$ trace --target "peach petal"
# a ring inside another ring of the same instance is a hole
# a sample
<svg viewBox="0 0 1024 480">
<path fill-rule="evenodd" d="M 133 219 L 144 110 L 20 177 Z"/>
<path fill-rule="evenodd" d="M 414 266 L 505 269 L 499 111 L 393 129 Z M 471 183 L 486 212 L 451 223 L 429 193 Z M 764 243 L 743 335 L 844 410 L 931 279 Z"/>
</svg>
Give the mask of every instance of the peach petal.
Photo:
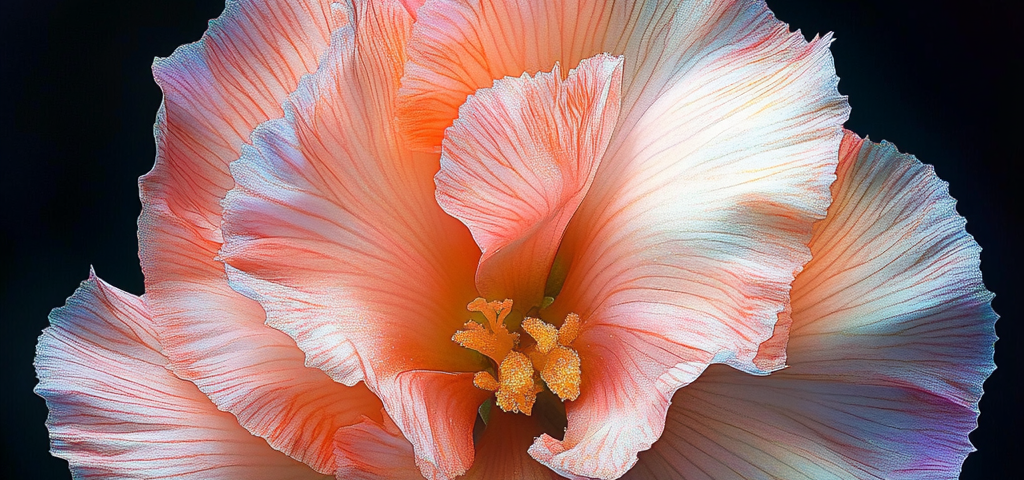
<svg viewBox="0 0 1024 480">
<path fill-rule="evenodd" d="M 581 397 L 567 406 L 569 426 L 560 451 L 552 450 L 540 442 L 535 445 L 557 472 L 585 477 L 612 478 L 620 477 L 661 434 L 672 393 L 694 380 L 710 363 L 725 363 L 749 373 L 768 373 L 759 367 L 776 363 L 754 362 L 760 345 L 770 337 L 787 302 L 791 281 L 810 256 L 806 246 L 814 222 L 825 216 L 844 121 L 849 111 L 845 99 L 838 95 L 827 38 L 808 42 L 774 19 L 766 9 L 737 11 L 713 42 L 692 53 L 692 61 L 634 122 L 621 124 L 589 192 L 566 231 L 559 255 L 570 265 L 564 285 L 549 312 L 556 319 L 571 311 L 580 314 L 583 329 L 573 345 L 581 359 Z"/>
<path fill-rule="evenodd" d="M 171 57 L 154 61 L 153 72 L 165 95 L 156 123 L 157 161 L 152 171 L 140 180 L 144 210 L 139 220 L 140 256 L 146 279 L 146 300 L 172 369 L 181 377 L 193 381 L 220 408 L 234 414 L 248 430 L 267 439 L 271 445 L 325 473 L 333 472 L 333 431 L 365 415 L 375 415 L 381 404 L 365 387 L 340 386 L 322 372 L 304 365 L 304 355 L 287 335 L 264 325 L 265 316 L 259 305 L 230 289 L 222 263 L 214 260 L 221 245 L 221 199 L 233 183 L 227 168 L 257 124 L 282 114 L 281 103 L 296 86 L 300 76 L 314 70 L 330 39 L 329 32 L 347 22 L 346 13 L 324 1 L 305 0 L 296 2 L 245 0 L 228 2 L 224 13 L 212 23 L 201 41 L 178 48 Z"/>
<path fill-rule="evenodd" d="M 465 480 L 552 480 L 562 478 L 529 456 L 527 450 L 534 438 L 543 432 L 537 418 L 503 412 L 496 408 L 492 408 L 488 422 L 476 445 L 476 461 L 471 469 L 465 474 Z"/>
<path fill-rule="evenodd" d="M 477 290 L 486 298 L 513 298 L 517 308 L 524 312 L 541 303 L 548 274 L 566 226 L 589 189 L 614 127 L 618 114 L 622 59 L 601 55 L 583 61 L 563 79 L 558 65 L 549 73 L 499 80 L 490 88 L 477 91 L 460 109 L 460 116 L 446 133 L 442 149 L 441 168 L 435 177 L 437 201 L 445 211 L 468 226 L 482 252 L 476 276 Z"/>
<path fill-rule="evenodd" d="M 396 425 L 385 412 L 381 424 L 366 417 L 362 422 L 338 430 L 335 441 L 337 464 L 336 478 L 348 480 L 419 480 L 424 479 L 416 463 L 413 448 Z"/>
<path fill-rule="evenodd" d="M 172 374 L 156 337 L 156 328 L 145 303 L 139 298 L 119 290 L 91 274 L 65 305 L 50 314 L 50 324 L 40 338 L 34 363 L 40 382 L 34 391 L 45 399 L 50 412 L 47 421 L 53 454 L 69 461 L 74 478 L 92 478 L 274 479 L 321 479 L 328 478 L 269 446 L 266 441 L 247 432 L 230 413 L 220 411 L 195 385 Z"/>
<path fill-rule="evenodd" d="M 231 167 L 237 186 L 226 196 L 223 229 L 226 242 L 221 252 L 233 288 L 260 302 L 267 314 L 267 324 L 288 334 L 306 354 L 306 364 L 321 369 L 336 381 L 350 385 L 362 381 L 382 400 L 385 410 L 413 445 L 424 475 L 449 478 L 463 473 L 473 463 L 472 430 L 476 408 L 489 393 L 474 387 L 471 372 L 479 370 L 479 358 L 450 340 L 453 334 L 468 318 L 467 303 L 477 296 L 472 282 L 477 250 L 467 229 L 440 209 L 433 197 L 432 177 L 438 167 L 438 156 L 412 153 L 399 142 L 392 124 L 394 97 L 405 56 L 404 49 L 412 20 L 403 5 L 392 1 L 358 3 L 349 26 L 337 30 L 316 74 L 306 77 L 286 105 L 286 118 L 266 122 L 252 134 L 253 143 Z"/>
<path fill-rule="evenodd" d="M 825 220 L 816 224 L 811 247 L 813 258 L 794 282 L 788 368 L 767 377 L 753 377 L 724 368 L 711 370 L 675 395 L 664 435 L 626 478 L 845 478 L 941 479 L 957 477 L 965 457 L 973 450 L 967 434 L 976 427 L 982 382 L 993 371 L 994 315 L 990 305 L 992 295 L 984 287 L 979 266 L 980 248 L 968 234 L 943 181 L 930 168 L 886 143 L 876 144 L 847 133 L 843 142 L 837 181 L 831 186 L 835 199 Z"/>
</svg>

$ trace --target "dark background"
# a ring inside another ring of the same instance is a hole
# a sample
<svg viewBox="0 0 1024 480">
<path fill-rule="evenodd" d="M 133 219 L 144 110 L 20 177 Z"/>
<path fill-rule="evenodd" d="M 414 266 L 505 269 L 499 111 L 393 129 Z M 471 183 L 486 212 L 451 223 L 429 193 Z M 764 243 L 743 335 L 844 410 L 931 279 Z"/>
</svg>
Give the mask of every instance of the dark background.
<svg viewBox="0 0 1024 480">
<path fill-rule="evenodd" d="M 54 0 L 5 0 L 0 8 L 0 76 L 1 194 L 0 279 L 0 364 L 3 370 L 0 475 L 9 478 L 70 478 L 66 462 L 49 456 L 44 401 L 30 392 L 36 382 L 31 364 L 37 336 L 47 324 L 47 311 L 62 305 L 93 265 L 106 281 L 139 295 L 144 287 L 137 256 L 136 219 L 140 211 L 136 182 L 154 163 L 152 125 L 161 97 L 149 74 L 153 56 L 168 56 L 176 46 L 199 39 L 209 19 L 218 16 L 224 5 L 216 0 Z M 1016 478 L 1021 454 L 1022 382 L 1021 261 L 1019 181 L 1022 99 L 1022 10 L 1017 1 L 976 0 L 945 7 L 935 1 L 768 0 L 778 17 L 809 35 L 835 31 L 833 49 L 842 93 L 848 95 L 854 111 L 846 126 L 877 141 L 885 139 L 930 164 L 946 180 L 971 233 L 984 248 L 982 268 L 987 287 L 998 295 L 993 305 L 1002 318 L 997 325 L 996 371 L 986 383 L 979 429 L 970 436 L 978 450 L 965 461 L 962 479 Z"/>
</svg>

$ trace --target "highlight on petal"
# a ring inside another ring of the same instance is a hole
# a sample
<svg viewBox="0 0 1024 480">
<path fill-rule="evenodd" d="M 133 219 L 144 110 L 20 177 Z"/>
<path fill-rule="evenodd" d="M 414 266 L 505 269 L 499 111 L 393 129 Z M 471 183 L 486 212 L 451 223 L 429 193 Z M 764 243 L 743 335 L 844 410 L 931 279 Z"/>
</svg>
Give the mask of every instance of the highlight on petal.
<svg viewBox="0 0 1024 480">
<path fill-rule="evenodd" d="M 233 183 L 227 168 L 257 124 L 282 115 L 281 104 L 305 73 L 314 71 L 330 40 L 330 31 L 347 23 L 347 11 L 326 1 L 231 0 L 200 41 L 177 49 L 171 57 L 155 61 L 152 71 L 165 96 L 156 124 L 157 161 L 152 171 L 140 180 L 144 213 L 139 219 L 140 256 L 146 281 L 146 303 L 153 313 L 155 326 L 174 373 L 195 383 L 221 409 L 233 413 L 248 430 L 267 439 L 271 445 L 327 474 L 334 471 L 333 436 L 336 429 L 379 411 L 380 403 L 364 386 L 344 387 L 319 370 L 304 366 L 305 357 L 289 336 L 264 325 L 265 314 L 258 304 L 234 292 L 228 285 L 223 263 L 214 260 L 221 245 L 221 200 Z"/>
<path fill-rule="evenodd" d="M 793 284 L 792 323 L 788 346 L 789 367 L 766 377 L 752 377 L 726 368 L 712 369 L 675 395 L 664 435 L 626 477 L 630 478 L 846 478 L 939 479 L 956 478 L 966 456 L 973 450 L 967 435 L 976 427 L 983 381 L 993 371 L 994 313 L 979 270 L 979 248 L 965 228 L 945 185 L 930 168 L 886 143 L 876 144 L 846 133 L 828 218 L 816 225 L 811 246 L 813 258 Z"/>
<path fill-rule="evenodd" d="M 446 133 L 442 148 L 441 169 L 435 177 L 437 201 L 445 211 L 468 226 L 482 252 L 476 276 L 477 291 L 486 298 L 512 298 L 523 312 L 541 304 L 547 277 L 566 226 L 589 189 L 618 117 L 622 59 L 601 55 L 584 60 L 563 79 L 558 65 L 549 73 L 499 80 L 490 88 L 477 91 L 460 109 L 460 116 Z"/>
<path fill-rule="evenodd" d="M 696 379 L 710 363 L 724 363 L 749 373 L 764 374 L 779 361 L 754 361 L 760 345 L 771 336 L 788 299 L 792 279 L 809 257 L 807 246 L 813 223 L 825 216 L 848 104 L 838 93 L 827 36 L 808 42 L 776 20 L 761 2 L 736 2 L 714 28 L 715 34 L 699 40 L 681 23 L 675 25 L 673 44 L 693 47 L 681 57 L 671 80 L 657 79 L 664 87 L 644 110 L 624 113 L 591 188 L 566 230 L 559 255 L 569 267 L 561 292 L 542 316 L 558 318 L 571 311 L 578 313 L 583 324 L 574 346 L 581 360 L 580 397 L 566 406 L 569 423 L 564 439 L 540 438 L 530 452 L 562 475 L 603 478 L 620 477 L 661 434 L 672 393 Z"/>
<path fill-rule="evenodd" d="M 574 68 L 584 59 L 603 53 L 624 57 L 620 122 L 637 117 L 684 72 L 701 59 L 692 53 L 723 43 L 723 38 L 738 38 L 764 26 L 757 18 L 768 11 L 763 0 L 716 1 L 686 0 L 630 0 L 611 2 L 584 2 L 560 0 L 429 0 L 418 10 L 398 103 L 397 115 L 403 135 L 413 148 L 422 151 L 439 151 L 445 130 L 459 114 L 459 109 L 470 95 L 504 77 L 548 71 L 556 64 L 568 69 Z"/>
<path fill-rule="evenodd" d="M 307 76 L 285 106 L 286 117 L 261 124 L 231 170 L 237 185 L 224 199 L 224 246 L 221 252 L 233 287 L 261 304 L 267 315 L 267 324 L 288 334 L 305 353 L 307 364 L 322 370 L 339 383 L 352 384 L 362 381 L 380 397 L 387 412 L 414 447 L 425 476 L 452 477 L 463 473 L 473 463 L 472 429 L 477 407 L 489 393 L 473 386 L 473 373 L 449 374 L 479 370 L 479 357 L 451 341 L 452 334 L 467 320 L 466 304 L 476 296 L 473 281 L 476 248 L 466 227 L 443 212 L 434 199 L 432 178 L 438 167 L 438 156 L 412 153 L 398 140 L 393 125 L 394 101 L 412 20 L 398 0 L 357 3 L 349 26 L 338 30 L 315 75 Z"/>
<path fill-rule="evenodd" d="M 231 414 L 219 410 L 195 385 L 172 374 L 160 349 L 151 316 L 142 299 L 118 290 L 91 274 L 65 305 L 50 314 L 50 325 L 40 337 L 34 364 L 40 382 L 34 391 L 45 399 L 50 412 L 47 421 L 53 454 L 69 461 L 74 478 L 95 478 L 278 479 L 321 479 L 326 477 L 270 447 L 266 441 L 247 432 Z"/>
</svg>

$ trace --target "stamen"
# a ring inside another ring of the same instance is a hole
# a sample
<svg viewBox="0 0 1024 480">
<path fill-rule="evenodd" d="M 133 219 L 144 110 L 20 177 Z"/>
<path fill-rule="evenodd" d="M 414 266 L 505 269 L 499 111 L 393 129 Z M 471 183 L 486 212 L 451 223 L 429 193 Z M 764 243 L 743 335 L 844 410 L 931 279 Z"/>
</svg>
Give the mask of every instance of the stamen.
<svg viewBox="0 0 1024 480">
<path fill-rule="evenodd" d="M 549 389 L 563 400 L 575 400 L 579 395 L 579 388 L 581 380 L 580 360 L 578 354 L 569 347 L 578 335 L 580 324 L 580 319 L 578 315 L 570 312 L 565 319 L 561 328 L 556 330 L 554 326 L 535 318 L 527 317 L 523 322 L 523 328 L 537 341 L 536 350 L 530 352 L 530 357 L 536 369 L 540 370 L 542 379 L 547 385 Z"/>
<path fill-rule="evenodd" d="M 491 391 L 497 391 L 500 387 L 499 383 L 489 372 L 481 371 L 474 374 L 474 385 L 481 389 Z"/>
<path fill-rule="evenodd" d="M 545 364 L 541 372 L 541 377 L 547 385 L 550 390 L 563 400 L 574 400 L 579 396 L 581 376 L 580 359 L 577 353 L 570 348 L 559 346 L 548 353 Z"/>
<path fill-rule="evenodd" d="M 543 353 L 547 353 L 557 345 L 559 332 L 555 327 L 537 318 L 531 317 L 526 317 L 522 323 L 522 328 L 536 340 L 537 344 L 537 350 Z"/>
<path fill-rule="evenodd" d="M 489 330 L 477 322 L 469 321 L 464 325 L 465 330 L 457 331 L 451 339 L 463 347 L 469 348 L 487 356 L 497 363 L 501 362 L 518 343 L 519 338 L 518 334 L 510 333 L 503 324 L 504 320 L 511 311 L 512 301 L 507 299 L 503 302 L 487 302 L 481 298 L 477 298 L 466 307 L 471 311 L 476 311 L 482 313 L 488 321 Z"/>
<path fill-rule="evenodd" d="M 564 320 L 563 325 L 559 328 L 558 335 L 558 342 L 564 346 L 570 346 L 577 337 L 579 333 L 581 323 L 579 315 L 573 313 L 569 313 Z"/>
<path fill-rule="evenodd" d="M 521 412 L 530 416 L 538 392 L 542 391 L 541 380 L 563 401 L 576 399 L 580 394 L 581 372 L 581 362 L 577 352 L 569 347 L 580 332 L 580 317 L 573 313 L 569 313 L 559 329 L 535 317 L 525 317 L 522 322 L 522 327 L 537 343 L 518 351 L 519 334 L 509 332 L 504 323 L 512 308 L 512 300 L 486 302 L 483 298 L 477 298 L 466 307 L 472 311 L 480 312 L 487 320 L 486 326 L 473 321 L 467 322 L 462 330 L 456 332 L 452 339 L 464 347 L 475 350 L 487 356 L 498 365 L 497 378 L 486 370 L 474 374 L 474 385 L 481 389 L 495 392 L 496 404 L 506 412 Z"/>
<path fill-rule="evenodd" d="M 534 371 L 531 361 L 521 352 L 512 351 L 502 362 L 499 368 L 499 380 L 500 386 L 496 393 L 497 405 L 507 412 L 521 412 L 527 415 L 531 414 L 532 408 L 536 400 L 536 394 L 539 390 L 534 380 Z"/>
</svg>

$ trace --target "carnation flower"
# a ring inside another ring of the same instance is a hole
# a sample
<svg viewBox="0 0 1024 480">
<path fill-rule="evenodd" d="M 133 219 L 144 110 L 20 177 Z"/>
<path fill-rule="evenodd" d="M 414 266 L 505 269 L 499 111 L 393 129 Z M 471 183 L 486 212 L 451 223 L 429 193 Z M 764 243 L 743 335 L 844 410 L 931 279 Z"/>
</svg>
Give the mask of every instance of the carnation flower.
<svg viewBox="0 0 1024 480">
<path fill-rule="evenodd" d="M 993 371 L 994 314 L 978 268 L 980 248 L 967 233 L 943 182 L 915 158 L 842 129 L 850 109 L 838 90 L 827 36 L 808 41 L 773 16 L 763 1 L 540 2 L 523 0 L 325 1 L 232 0 L 202 39 L 153 64 L 165 97 L 156 123 L 157 164 L 141 181 L 140 253 L 147 293 L 136 298 L 91 275 L 40 337 L 36 362 L 54 453 L 68 460 L 76 478 L 601 478 L 946 478 L 955 476 L 968 452 L 983 380 Z"/>
</svg>

